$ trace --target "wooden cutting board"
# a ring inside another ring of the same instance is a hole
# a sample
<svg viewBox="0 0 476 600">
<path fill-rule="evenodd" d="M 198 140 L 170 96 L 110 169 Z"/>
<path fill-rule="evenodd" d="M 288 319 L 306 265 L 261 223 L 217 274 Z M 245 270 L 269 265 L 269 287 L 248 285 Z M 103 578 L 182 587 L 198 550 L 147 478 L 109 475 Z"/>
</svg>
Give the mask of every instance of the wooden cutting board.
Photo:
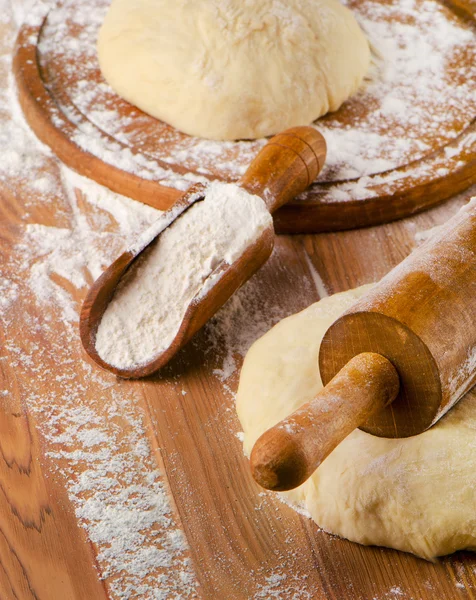
<svg viewBox="0 0 476 600">
<path fill-rule="evenodd" d="M 399 55 L 398 45 L 388 52 L 385 60 L 408 66 L 408 77 L 400 92 L 400 98 L 379 95 L 376 87 L 370 87 L 350 100 L 338 111 L 319 120 L 316 125 L 329 140 L 329 164 L 307 194 L 279 210 L 275 216 L 276 232 L 287 233 L 335 231 L 385 222 L 418 212 L 466 188 L 476 181 L 476 108 L 472 91 L 461 94 L 463 87 L 476 79 L 476 45 L 472 42 L 446 55 L 440 50 L 441 38 L 433 38 L 433 46 L 416 46 L 419 40 L 432 35 L 442 22 L 458 28 L 460 33 L 475 32 L 474 0 L 418 0 L 413 12 L 400 8 L 398 2 L 373 3 L 368 0 L 350 0 L 349 5 L 367 23 L 373 23 L 377 40 L 383 28 L 402 26 L 391 31 L 397 36 L 407 27 L 401 46 L 410 37 L 415 45 L 415 52 L 434 53 L 432 63 L 444 63 L 444 84 L 422 94 L 419 80 L 428 74 L 413 73 L 409 65 L 412 53 Z M 188 183 L 201 177 L 231 181 L 236 180 L 264 141 L 212 143 L 187 136 L 148 116 L 115 95 L 101 77 L 95 51 L 95 40 L 109 0 L 98 0 L 93 11 L 81 0 L 56 2 L 22 28 L 18 37 L 14 68 L 21 103 L 28 122 L 38 136 L 70 167 L 117 192 L 161 209 L 169 207 Z M 360 161 L 357 168 L 336 163 L 336 156 L 348 152 L 350 148 Z M 385 80 L 385 63 L 376 58 L 378 77 Z M 371 159 L 376 147 L 379 153 Z"/>
</svg>

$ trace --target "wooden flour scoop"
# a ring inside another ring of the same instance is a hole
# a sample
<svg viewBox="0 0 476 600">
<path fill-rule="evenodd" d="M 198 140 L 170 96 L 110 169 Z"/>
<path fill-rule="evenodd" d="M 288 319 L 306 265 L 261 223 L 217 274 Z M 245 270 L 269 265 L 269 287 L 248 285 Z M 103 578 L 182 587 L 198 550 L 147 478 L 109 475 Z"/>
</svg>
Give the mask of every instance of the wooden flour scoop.
<svg viewBox="0 0 476 600">
<path fill-rule="evenodd" d="M 274 231 L 272 226 L 266 228 L 257 240 L 231 265 L 222 261 L 206 280 L 216 279 L 205 294 L 198 293 L 188 306 L 178 331 L 169 347 L 148 363 L 128 368 L 118 368 L 105 362 L 98 354 L 95 346 L 97 330 L 103 315 L 120 281 L 136 258 L 170 225 L 195 203 L 204 198 L 206 191 L 205 186 L 199 185 L 191 189 L 144 234 L 139 243 L 122 254 L 101 276 L 90 289 L 83 305 L 80 320 L 80 335 L 85 350 L 98 365 L 120 376 L 128 378 L 150 375 L 166 364 L 179 349 L 206 323 L 240 286 L 252 276 L 268 259 L 274 246 Z M 325 161 L 326 145 L 324 138 L 313 127 L 295 127 L 273 137 L 259 153 L 237 184 L 248 192 L 260 196 L 271 213 L 304 191 L 315 180 Z M 181 256 L 174 256 L 169 259 L 179 261 Z"/>
<path fill-rule="evenodd" d="M 476 198 L 450 220 L 438 233 L 410 255 L 328 329 L 320 346 L 319 365 L 324 387 L 313 400 L 267 431 L 258 439 L 251 453 L 252 475 L 261 486 L 276 491 L 290 490 L 304 482 L 339 443 L 357 427 L 380 437 L 408 437 L 422 432 L 432 425 L 476 383 Z"/>
</svg>

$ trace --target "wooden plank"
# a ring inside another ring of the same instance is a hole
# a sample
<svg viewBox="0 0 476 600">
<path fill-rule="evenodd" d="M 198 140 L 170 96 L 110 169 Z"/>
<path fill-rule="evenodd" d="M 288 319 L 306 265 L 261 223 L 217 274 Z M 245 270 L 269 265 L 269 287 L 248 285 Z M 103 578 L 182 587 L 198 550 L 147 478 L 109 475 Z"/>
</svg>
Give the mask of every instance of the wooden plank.
<svg viewBox="0 0 476 600">
<path fill-rule="evenodd" d="M 9 393 L 0 395 L 0 597 L 6 600 L 12 598 L 25 599 L 108 599 L 104 583 L 100 581 L 96 565 L 94 550 L 83 529 L 79 527 L 75 513 L 66 493 L 61 474 L 58 478 L 42 450 L 44 443 L 35 418 L 29 411 L 22 397 L 22 384 L 17 371 L 11 364 L 6 347 L 11 340 L 6 340 L 0 330 L 0 389 Z M 2 229 L 0 233 L 0 254 L 5 261 L 12 246 L 12 238 Z M 0 204 L 5 203 L 5 197 L 0 196 Z M 17 333 L 21 335 L 21 324 Z"/>
<path fill-rule="evenodd" d="M 0 598 L 27 600 L 83 600 L 124 597 L 141 598 L 133 591 L 139 584 L 150 591 L 157 585 L 168 593 L 181 592 L 181 576 L 157 559 L 141 565 L 141 553 L 166 552 L 168 535 L 177 535 L 180 525 L 172 504 L 162 507 L 157 518 L 147 517 L 155 511 L 154 491 L 158 502 L 164 502 L 163 466 L 159 455 L 150 456 L 144 441 L 146 425 L 135 385 L 97 371 L 83 357 L 78 328 L 67 321 L 52 297 L 39 305 L 30 286 L 31 266 L 23 249 L 24 268 L 19 270 L 14 251 L 23 240 L 24 228 L 20 225 L 25 196 L 5 194 L 0 189 L 0 281 L 15 281 L 19 291 L 12 306 L 0 314 L 4 332 L 0 337 L 0 566 Z M 31 212 L 46 226 L 74 226 L 75 216 L 64 204 L 51 213 L 39 204 Z M 70 280 L 52 274 L 53 280 L 79 308 L 85 288 L 79 290 Z M 175 567 L 187 575 L 192 570 L 186 568 L 188 551 L 171 553 Z M 193 590 L 186 598 L 197 597 Z M 112 527 L 110 521 L 114 514 L 116 521 Z M 33 253 L 33 265 L 39 260 Z"/>
<path fill-rule="evenodd" d="M 161 449 L 172 492 L 188 538 L 205 599 L 222 597 L 242 599 L 254 597 L 266 588 L 266 578 L 270 573 L 287 577 L 278 588 L 282 598 L 306 597 L 305 592 L 312 598 L 360 599 L 379 598 L 397 588 L 396 597 L 425 599 L 436 598 L 452 599 L 474 597 L 476 560 L 472 554 L 461 554 L 434 564 L 391 550 L 359 546 L 330 536 L 258 488 L 251 479 L 248 464 L 234 435 L 240 428 L 233 411 L 233 399 L 210 374 L 214 361 L 203 357 L 208 338 L 205 333 L 197 336 L 195 343 L 185 349 L 161 375 L 143 383 L 143 393 L 149 409 L 156 447 Z M 380 278 L 415 246 L 414 232 L 444 222 L 462 202 L 456 200 L 417 218 L 381 227 L 357 231 L 279 239 L 277 250 L 269 263 L 252 281 L 258 295 L 271 299 L 277 295 L 284 299 L 291 314 L 317 299 L 317 294 L 302 284 L 310 278 L 306 253 L 331 292 L 344 290 Z M 465 581 L 466 590 L 454 586 L 456 568 L 459 582 Z M 284 263 L 291 268 L 282 274 Z M 236 391 L 236 378 L 230 386 Z M 296 585 L 303 596 L 296 596 Z"/>
</svg>

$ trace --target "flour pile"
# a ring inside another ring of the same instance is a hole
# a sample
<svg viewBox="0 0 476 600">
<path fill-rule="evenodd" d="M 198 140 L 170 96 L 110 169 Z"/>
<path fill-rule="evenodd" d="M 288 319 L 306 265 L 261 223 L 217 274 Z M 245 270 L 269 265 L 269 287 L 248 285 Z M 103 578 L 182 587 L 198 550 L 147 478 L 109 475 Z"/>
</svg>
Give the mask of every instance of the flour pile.
<svg viewBox="0 0 476 600">
<path fill-rule="evenodd" d="M 168 349 L 178 332 L 185 314 L 191 303 L 196 302 L 221 278 L 220 268 L 234 263 L 267 228 L 272 228 L 272 219 L 262 199 L 252 195 L 236 185 L 214 182 L 205 189 L 205 198 L 196 202 L 158 236 L 157 241 L 147 248 L 127 272 L 118 287 L 100 322 L 96 338 L 96 349 L 100 357 L 108 363 L 119 368 L 130 368 L 149 362 Z"/>
</svg>

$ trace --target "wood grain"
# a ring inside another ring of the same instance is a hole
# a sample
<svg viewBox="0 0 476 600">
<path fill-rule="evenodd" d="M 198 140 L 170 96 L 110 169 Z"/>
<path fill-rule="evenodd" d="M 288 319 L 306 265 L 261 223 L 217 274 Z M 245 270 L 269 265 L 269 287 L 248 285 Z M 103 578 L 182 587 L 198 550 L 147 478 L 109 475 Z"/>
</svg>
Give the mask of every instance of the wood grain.
<svg viewBox="0 0 476 600">
<path fill-rule="evenodd" d="M 62 316 L 54 301 L 39 305 L 28 283 L 31 274 L 29 268 L 18 269 L 15 261 L 16 251 L 23 238 L 25 198 L 22 194 L 11 194 L 0 187 L 0 263 L 5 281 L 16 281 L 22 292 L 7 313 L 3 302 L 0 317 L 0 599 L 5 600 L 107 600 L 121 597 L 113 589 L 124 589 L 131 576 L 111 567 L 110 561 L 98 555 L 114 543 L 109 533 L 106 544 L 97 546 L 86 533 L 86 529 L 91 533 L 91 518 L 99 518 L 84 509 L 88 502 L 97 502 L 96 495 L 104 494 L 104 488 L 80 484 L 86 472 L 101 479 L 101 464 L 97 465 L 97 453 L 111 453 L 111 460 L 106 466 L 107 474 L 114 483 L 108 494 L 103 519 L 107 521 L 107 511 L 118 512 L 118 503 L 122 512 L 117 524 L 119 530 L 123 524 L 120 519 L 135 518 L 116 497 L 130 493 L 129 486 L 134 483 L 134 494 L 147 487 L 163 468 L 160 456 L 149 457 L 141 452 L 137 458 L 137 427 L 143 422 L 143 413 L 133 387 L 111 377 L 105 380 L 83 359 L 78 334 Z M 47 208 L 41 201 L 30 207 L 29 218 L 48 226 L 74 226 L 75 215 L 64 210 L 67 204 L 51 197 Z M 81 443 L 80 437 L 88 428 L 68 419 L 83 411 L 97 422 L 91 432 L 97 432 L 97 423 L 101 422 L 103 441 L 98 445 Z M 77 288 L 67 279 L 58 277 L 54 282 L 80 306 L 84 291 Z M 147 570 L 140 583 L 150 588 L 163 579 L 168 568 L 153 567 Z M 144 550 L 161 543 L 154 524 L 141 532 Z M 134 470 L 127 464 L 123 474 L 114 473 L 114 461 L 122 464 L 125 456 L 135 460 Z M 169 510 L 170 535 L 179 522 L 171 503 Z M 126 572 L 129 547 L 126 543 L 123 550 Z M 132 415 L 124 411 L 124 401 L 126 406 L 135 407 Z M 132 588 L 130 598 L 140 598 Z M 95 218 L 92 209 L 84 217 Z M 186 597 L 197 598 L 196 591 Z"/>
<path fill-rule="evenodd" d="M 16 373 L 7 360 L 7 355 L 3 353 L 0 357 L 0 389 L 7 389 L 9 393 L 1 398 L 0 410 L 0 597 L 5 600 L 12 599 L 30 600 L 65 599 L 71 600 L 108 599 L 106 589 L 97 572 L 94 551 L 84 532 L 79 526 L 62 481 L 56 477 L 42 450 L 42 442 L 37 423 L 21 399 L 21 386 L 17 381 Z M 6 341 L 0 331 L 0 348 L 5 348 Z"/>
<path fill-rule="evenodd" d="M 331 326 L 324 336 L 319 358 L 323 382 L 327 383 L 350 358 L 360 352 L 378 352 L 390 360 L 397 370 L 401 384 L 400 393 L 394 401 L 381 411 L 371 415 L 361 427 L 367 432 L 384 437 L 408 437 L 422 432 L 433 424 L 474 385 L 476 374 L 474 367 L 468 367 L 468 361 L 476 349 L 476 332 L 474 328 L 476 317 L 476 207 L 472 205 L 447 222 L 443 230 L 417 249 L 361 300 L 360 300 Z"/>
<path fill-rule="evenodd" d="M 138 143 L 130 143 L 98 127 L 95 122 L 94 107 L 88 112 L 76 105 L 71 92 L 79 82 L 75 78 L 76 67 L 60 53 L 40 65 L 37 48 L 48 29 L 48 15 L 43 24 L 23 27 L 19 34 L 14 62 L 14 69 L 22 108 L 32 129 L 70 167 L 115 191 L 160 209 L 166 209 L 181 195 L 179 191 L 110 164 L 88 152 L 73 141 L 77 131 L 93 131 L 97 140 L 104 139 L 121 150 L 140 155 L 161 167 L 180 174 L 188 172 L 202 175 L 205 165 L 195 163 L 184 166 L 183 162 L 163 159 L 187 145 L 187 136 L 152 118 L 115 96 L 113 100 L 121 117 L 127 118 L 129 135 L 133 131 Z M 343 181 L 321 180 L 304 197 L 281 208 L 275 215 L 275 228 L 278 233 L 316 233 L 374 225 L 417 213 L 436 204 L 476 182 L 476 123 L 474 114 L 452 120 L 445 124 L 453 133 L 451 138 L 440 139 L 438 135 L 428 140 L 429 149 L 424 156 L 383 172 L 377 169 L 367 174 L 366 193 L 360 197 L 337 201 L 326 194 Z M 476 22 L 471 0 L 444 3 L 433 0 L 445 8 L 445 18 L 450 21 L 456 17 L 468 30 L 473 30 Z M 365 116 L 367 109 L 356 100 L 355 105 L 351 101 L 329 117 L 338 120 L 340 128 L 346 128 Z M 240 141 L 224 149 L 229 161 L 249 160 L 257 143 Z M 462 69 L 474 60 L 468 49 L 468 55 L 460 56 L 458 70 L 449 65 L 447 75 L 456 86 L 460 85 Z M 214 165 L 206 164 L 208 177 L 230 181 L 230 174 Z M 63 36 L 77 38 L 82 32 L 78 23 L 65 23 L 69 33 Z M 87 78 L 99 86 L 104 83 L 98 68 L 94 65 Z M 399 124 L 403 137 L 412 138 L 415 134 L 410 124 Z M 61 9 L 62 3 L 51 9 L 51 18 L 58 18 L 54 11 Z M 161 159 L 156 152 L 158 144 L 162 148 Z M 89 63 L 92 58 L 88 55 L 83 59 Z M 389 125 L 382 125 L 383 134 Z M 350 178 L 347 183 L 358 180 Z"/>
</svg>

